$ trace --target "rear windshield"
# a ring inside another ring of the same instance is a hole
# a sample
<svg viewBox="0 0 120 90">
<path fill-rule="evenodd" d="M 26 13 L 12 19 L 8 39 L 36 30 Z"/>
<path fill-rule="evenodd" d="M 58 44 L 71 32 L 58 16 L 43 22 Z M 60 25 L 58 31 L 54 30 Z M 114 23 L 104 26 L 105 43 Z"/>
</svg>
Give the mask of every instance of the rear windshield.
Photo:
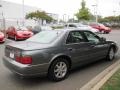
<svg viewBox="0 0 120 90">
<path fill-rule="evenodd" d="M 61 35 L 62 31 L 41 31 L 41 32 L 35 35 L 28 39 L 26 40 L 29 41 L 36 42 L 45 44 L 50 43 L 52 43 L 55 39 Z"/>
<path fill-rule="evenodd" d="M 29 30 L 25 27 L 19 27 L 15 28 L 19 31 L 19 30 L 24 31 Z"/>
</svg>

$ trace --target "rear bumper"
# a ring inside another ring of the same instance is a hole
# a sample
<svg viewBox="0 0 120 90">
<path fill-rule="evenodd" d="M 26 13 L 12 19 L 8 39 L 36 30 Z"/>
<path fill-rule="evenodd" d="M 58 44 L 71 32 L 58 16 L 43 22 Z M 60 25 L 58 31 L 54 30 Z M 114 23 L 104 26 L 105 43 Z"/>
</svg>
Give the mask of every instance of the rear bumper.
<svg viewBox="0 0 120 90">
<path fill-rule="evenodd" d="M 1 38 L 3 39 L 0 39 L 0 43 L 1 43 L 5 42 L 5 38 Z"/>
<path fill-rule="evenodd" d="M 105 31 L 103 32 L 109 33 L 112 31 L 110 30 L 101 29 L 100 32 Z"/>
<path fill-rule="evenodd" d="M 27 39 L 31 37 L 32 36 L 27 36 L 21 37 L 23 36 L 17 36 L 17 38 L 18 40 Z"/>
<path fill-rule="evenodd" d="M 49 65 L 50 64 L 46 64 L 32 65 L 27 65 L 21 64 L 5 56 L 3 58 L 3 62 L 6 67 L 13 72 L 21 76 L 32 76 L 43 75 L 47 74 L 48 69 Z"/>
<path fill-rule="evenodd" d="M 112 31 L 110 30 L 105 30 L 106 33 L 110 33 Z"/>
</svg>

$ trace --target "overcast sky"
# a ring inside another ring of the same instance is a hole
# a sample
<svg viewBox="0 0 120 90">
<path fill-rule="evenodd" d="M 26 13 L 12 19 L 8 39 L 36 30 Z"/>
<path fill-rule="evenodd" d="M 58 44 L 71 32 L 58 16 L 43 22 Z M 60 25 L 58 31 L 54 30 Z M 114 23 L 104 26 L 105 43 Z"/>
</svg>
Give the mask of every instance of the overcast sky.
<svg viewBox="0 0 120 90">
<path fill-rule="evenodd" d="M 73 17 L 74 13 L 76 13 L 80 7 L 81 4 L 80 4 L 82 0 L 24 0 L 25 5 L 27 5 L 42 8 L 40 9 L 50 13 L 55 13 L 60 15 L 61 17 L 63 14 L 70 15 L 68 16 Z M 93 5 L 97 4 L 96 3 L 96 1 L 97 1 L 98 7 L 98 14 L 102 15 L 103 16 L 110 16 L 115 14 L 116 15 L 120 14 L 120 0 L 90 0 L 85 0 L 87 5 L 87 6 L 94 15 L 94 9 Z M 8 1 L 17 3 L 22 4 L 22 0 L 6 0 L 4 1 Z M 115 13 L 112 11 L 116 11 Z"/>
</svg>

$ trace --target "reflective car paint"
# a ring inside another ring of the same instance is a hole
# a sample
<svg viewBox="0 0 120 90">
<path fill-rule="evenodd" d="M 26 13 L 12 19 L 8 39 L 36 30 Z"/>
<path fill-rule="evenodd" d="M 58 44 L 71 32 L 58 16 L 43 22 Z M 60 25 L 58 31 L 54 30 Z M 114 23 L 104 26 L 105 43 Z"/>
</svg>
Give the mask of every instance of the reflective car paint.
<svg viewBox="0 0 120 90">
<path fill-rule="evenodd" d="M 118 49 L 117 44 L 111 41 L 107 41 L 101 40 L 101 38 L 95 34 L 89 31 L 72 29 L 69 30 L 61 30 L 62 33 L 52 42 L 47 44 L 44 44 L 36 42 L 32 42 L 28 41 L 28 40 L 17 43 L 11 43 L 6 45 L 5 52 L 5 56 L 3 57 L 3 61 L 6 67 L 7 67 L 12 71 L 20 75 L 25 76 L 32 76 L 42 74 L 47 74 L 49 68 L 52 62 L 57 58 L 61 57 L 65 57 L 70 60 L 71 64 L 70 64 L 71 69 L 75 68 L 75 67 L 83 65 L 94 61 L 99 60 L 106 57 L 107 54 L 110 47 L 113 46 L 115 47 L 115 51 L 116 53 Z M 69 35 L 72 32 L 80 32 L 84 38 L 84 42 L 76 43 L 66 43 L 67 40 Z M 21 64 L 21 63 L 16 61 L 15 58 L 16 55 L 25 56 L 31 56 L 32 58 L 32 63 L 30 64 Z M 99 43 L 93 43 L 88 41 L 84 33 L 84 32 L 88 32 L 93 34 L 96 37 L 100 39 Z M 14 53 L 14 57 L 11 58 L 9 54 Z M 49 31 L 52 32 L 59 32 L 56 30 L 54 31 Z M 44 32 L 46 31 L 41 31 Z"/>
</svg>

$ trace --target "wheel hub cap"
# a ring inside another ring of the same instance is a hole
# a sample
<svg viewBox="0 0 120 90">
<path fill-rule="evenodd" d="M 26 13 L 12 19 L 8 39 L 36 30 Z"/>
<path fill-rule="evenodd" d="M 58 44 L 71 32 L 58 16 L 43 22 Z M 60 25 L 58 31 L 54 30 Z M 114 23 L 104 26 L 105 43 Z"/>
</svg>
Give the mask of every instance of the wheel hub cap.
<svg viewBox="0 0 120 90">
<path fill-rule="evenodd" d="M 113 59 L 114 55 L 114 53 L 113 49 L 111 49 L 109 55 L 110 59 Z"/>
<path fill-rule="evenodd" d="M 54 73 L 57 78 L 62 78 L 66 75 L 67 71 L 67 64 L 66 66 L 65 62 L 58 62 L 55 67 L 54 69 Z"/>
</svg>

